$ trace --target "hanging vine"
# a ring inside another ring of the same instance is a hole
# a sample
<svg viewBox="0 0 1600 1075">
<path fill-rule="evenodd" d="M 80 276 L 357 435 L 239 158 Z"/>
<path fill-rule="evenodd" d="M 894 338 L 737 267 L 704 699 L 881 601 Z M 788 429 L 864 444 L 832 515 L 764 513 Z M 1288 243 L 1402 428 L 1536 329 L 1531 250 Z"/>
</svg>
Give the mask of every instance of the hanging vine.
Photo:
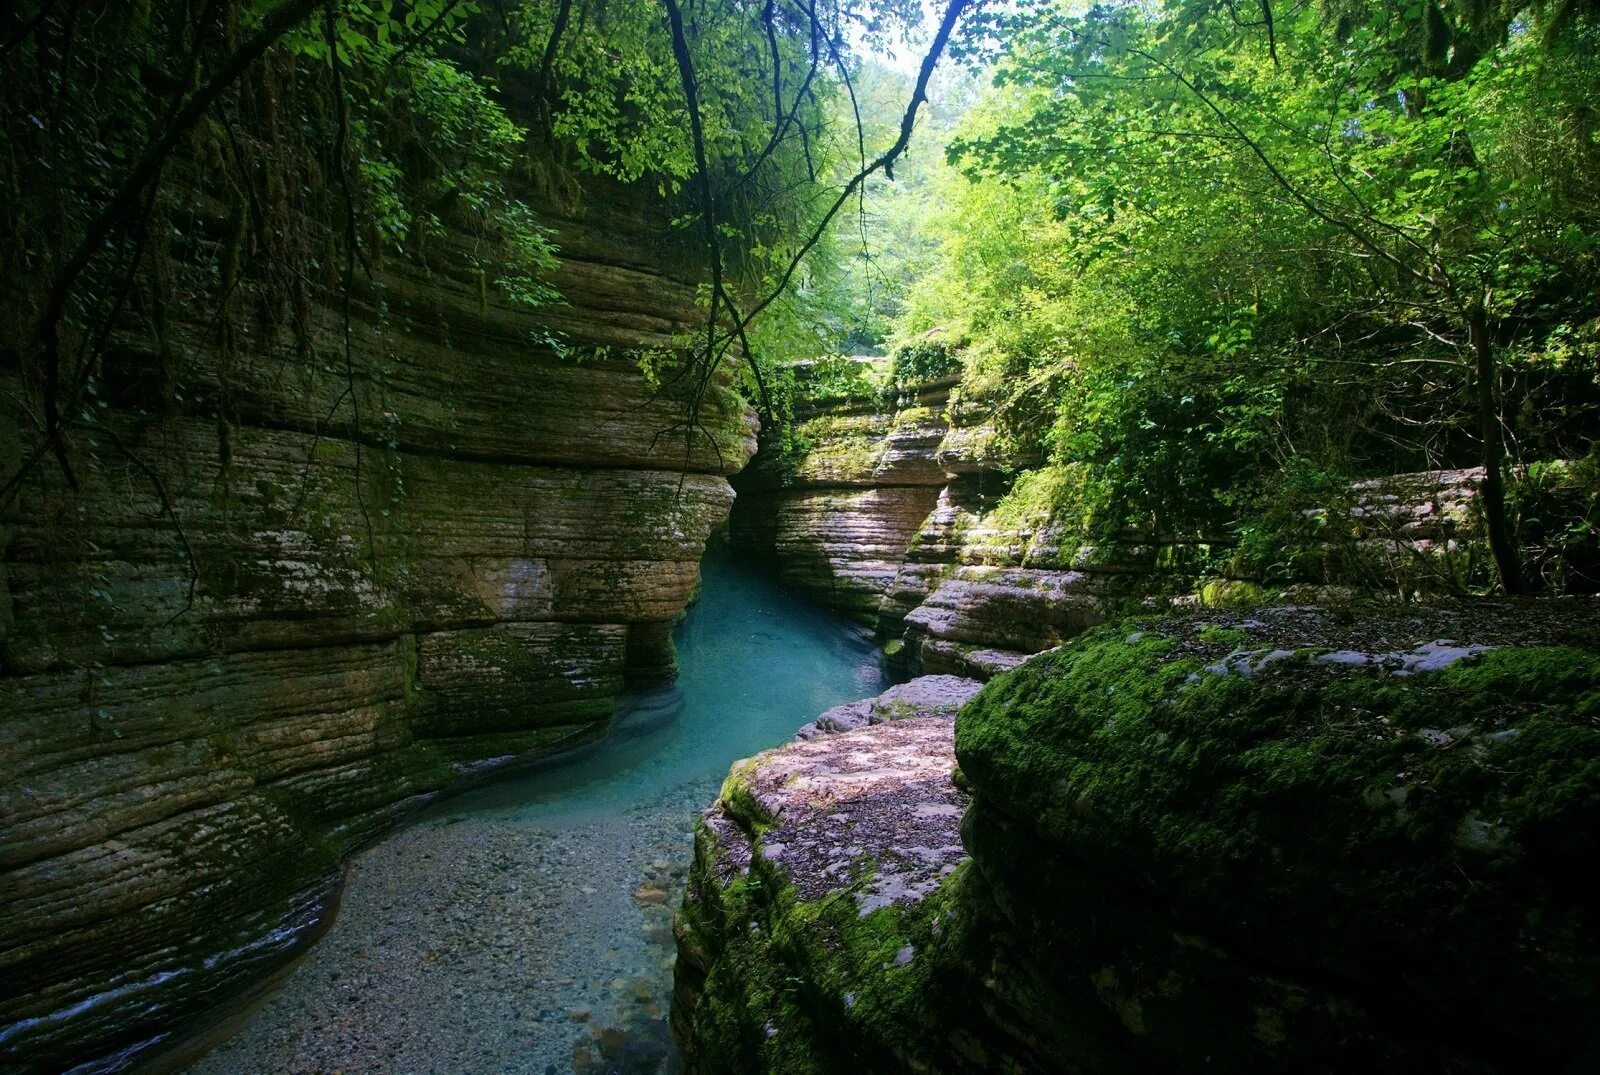
<svg viewBox="0 0 1600 1075">
<path fill-rule="evenodd" d="M 8 118 L 0 129 L 0 152 L 12 177 L 42 158 L 69 180 L 45 197 L 23 198 L 0 214 L 0 235 L 12 279 L 40 281 L 9 296 L 11 338 L 28 398 L 16 401 L 33 428 L 0 476 L 0 511 L 8 510 L 49 459 L 68 489 L 80 488 L 81 440 L 104 439 L 147 479 L 190 568 L 189 606 L 200 570 L 168 490 L 128 437 L 108 426 L 104 381 L 138 374 L 109 368 L 111 339 L 144 323 L 163 365 L 159 392 L 173 392 L 167 309 L 202 296 L 206 264 L 212 266 L 202 343 L 213 347 L 218 449 L 225 477 L 231 450 L 233 356 L 250 341 L 244 292 L 259 297 L 269 338 L 287 327 L 305 360 L 320 296 L 337 312 L 344 387 L 317 425 L 317 441 L 346 407 L 366 559 L 376 572 L 376 543 L 363 481 L 365 440 L 352 341 L 354 298 L 388 255 L 425 261 L 437 235 L 464 226 L 486 240 L 476 271 L 513 302 L 536 306 L 557 297 L 544 281 L 557 262 L 547 232 L 513 191 L 518 162 L 531 154 L 562 155 L 566 166 L 654 187 L 667 204 L 679 204 L 705 252 L 704 322 L 675 357 L 650 356 L 659 395 L 675 400 L 681 417 L 657 436 L 683 435 L 686 470 L 701 439 L 725 462 L 707 423 L 707 396 L 737 354 L 750 392 L 767 419 L 777 412 L 757 319 L 788 301 L 836 215 L 877 172 L 889 177 L 910 139 L 929 78 L 970 0 L 952 0 L 934 32 L 897 136 L 879 156 L 869 158 L 846 42 L 880 23 L 909 29 L 922 13 L 905 0 L 858 8 L 836 0 L 769 0 L 760 6 L 667 0 L 487 4 L 468 0 L 198 0 L 156 12 L 103 0 L 25 4 L 0 17 L 0 56 Z M 840 135 L 831 103 L 841 92 L 852 100 L 853 130 Z M 195 199 L 222 202 L 221 235 L 211 234 Z"/>
</svg>

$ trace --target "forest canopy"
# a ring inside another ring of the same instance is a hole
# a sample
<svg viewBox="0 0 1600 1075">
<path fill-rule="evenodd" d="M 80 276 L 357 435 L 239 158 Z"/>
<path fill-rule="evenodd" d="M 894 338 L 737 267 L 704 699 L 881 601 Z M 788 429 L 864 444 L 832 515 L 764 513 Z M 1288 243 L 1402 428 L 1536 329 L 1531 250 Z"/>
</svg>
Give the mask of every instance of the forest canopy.
<svg viewBox="0 0 1600 1075">
<path fill-rule="evenodd" d="M 484 290 L 526 307 L 561 301 L 549 278 L 561 255 L 526 192 L 590 178 L 647 189 L 675 211 L 674 235 L 701 267 L 703 323 L 673 353 L 636 356 L 653 385 L 684 404 L 680 435 L 692 444 L 710 382 L 737 361 L 745 393 L 781 435 L 795 390 L 786 361 L 859 348 L 944 348 L 963 371 L 959 403 L 985 408 L 1014 447 L 1061 469 L 1058 506 L 1091 533 L 1232 534 L 1272 573 L 1307 515 L 1357 477 L 1435 467 L 1483 466 L 1483 517 L 1500 588 L 1572 585 L 1570 557 L 1524 564 L 1526 539 L 1593 552 L 1597 520 L 1590 493 L 1556 519 L 1534 503 L 1553 473 L 1564 488 L 1594 486 L 1600 166 L 1600 23 L 1590 2 L 1175 0 L 1142 3 L 751 0 L 200 0 L 155 6 L 94 0 L 28 0 L 0 19 L 5 111 L 0 154 L 11 196 L 0 215 L 8 362 L 28 387 L 26 445 L 0 478 L 7 500 L 48 460 L 74 482 L 68 443 L 107 407 L 107 346 L 131 322 L 165 348 L 165 309 L 206 303 L 222 355 L 261 332 L 243 309 L 241 280 L 260 285 L 255 320 L 303 342 L 318 289 L 352 295 L 392 257 L 433 265 L 451 233 L 471 237 L 467 266 Z M 338 418 L 359 428 L 354 391 Z"/>
<path fill-rule="evenodd" d="M 972 43 L 991 83 L 956 125 L 936 185 L 940 210 L 923 221 L 937 243 L 894 316 L 897 338 L 913 342 L 933 331 L 964 349 L 965 393 L 985 400 L 1012 435 L 1075 475 L 1058 486 L 1089 529 L 1204 535 L 1239 530 L 1265 568 L 1284 568 L 1308 510 L 1329 503 L 1352 477 L 1473 464 L 1487 466 L 1483 505 L 1500 585 L 1513 593 L 1563 569 L 1518 561 L 1518 535 L 1546 539 L 1538 506 L 1504 490 L 1506 475 L 1531 498 L 1549 461 L 1588 458 L 1596 426 L 1600 212 L 1599 26 L 1585 4 L 1186 2 L 1153 4 L 1054 4 L 995 12 Z M 1593 491 L 1558 540 L 1593 549 Z"/>
</svg>

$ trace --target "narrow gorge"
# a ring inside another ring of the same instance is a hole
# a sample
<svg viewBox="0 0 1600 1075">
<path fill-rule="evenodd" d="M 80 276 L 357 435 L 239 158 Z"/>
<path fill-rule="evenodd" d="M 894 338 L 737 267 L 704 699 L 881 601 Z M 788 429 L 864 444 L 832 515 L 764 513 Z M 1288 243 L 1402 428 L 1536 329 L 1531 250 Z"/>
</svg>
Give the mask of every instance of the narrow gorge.
<svg viewBox="0 0 1600 1075">
<path fill-rule="evenodd" d="M 625 681 L 653 682 L 673 674 L 671 627 L 690 599 L 706 539 L 733 502 L 725 476 L 754 448 L 751 412 L 719 387 L 706 406 L 722 455 L 703 444 L 683 471 L 682 443 L 652 443 L 676 417 L 623 359 L 574 364 L 527 344 L 533 332 L 560 331 L 570 347 L 661 346 L 694 318 L 693 289 L 647 213 L 592 190 L 562 232 L 564 308 L 534 319 L 441 272 L 383 277 L 356 313 L 349 378 L 338 357 L 339 311 L 318 308 L 302 361 L 287 342 L 235 370 L 226 386 L 202 383 L 215 352 L 181 347 L 206 329 L 176 321 L 166 331 L 194 366 L 167 374 L 194 389 L 193 411 L 228 393 L 228 417 L 111 409 L 104 432 L 84 444 L 83 489 L 55 482 L 20 500 L 6 527 L 7 616 L 4 622 L 6 953 L 8 1049 L 71 1056 L 71 1041 L 139 1043 L 149 1030 L 247 980 L 314 927 L 343 853 L 423 797 L 483 764 L 567 750 L 603 735 Z M 344 391 L 358 395 L 372 440 L 323 422 Z M 129 341 L 117 358 L 137 387 L 163 360 Z M 132 459 L 149 460 L 172 503 L 170 518 Z"/>
<path fill-rule="evenodd" d="M 1600 603 L 1600 153 L 1593 129 L 1600 19 L 1582 3 L 1263 4 L 907 4 L 775 0 L 207 0 L 167 5 L 25 0 L 0 23 L 0 1072 L 1075 1073 L 1600 1073 Z"/>
</svg>

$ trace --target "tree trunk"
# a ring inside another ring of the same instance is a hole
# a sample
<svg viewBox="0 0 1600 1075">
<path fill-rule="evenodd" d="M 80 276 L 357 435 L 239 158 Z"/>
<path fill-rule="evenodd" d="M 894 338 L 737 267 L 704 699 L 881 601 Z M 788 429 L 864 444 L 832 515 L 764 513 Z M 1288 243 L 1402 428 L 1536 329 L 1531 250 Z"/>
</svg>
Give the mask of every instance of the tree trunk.
<svg viewBox="0 0 1600 1075">
<path fill-rule="evenodd" d="M 1504 450 L 1499 426 L 1496 399 L 1497 369 L 1488 330 L 1484 305 L 1478 300 L 1468 311 L 1469 337 L 1476 360 L 1476 389 L 1482 465 L 1485 473 L 1480 498 L 1490 549 L 1504 592 L 1508 595 L 1518 595 L 1526 592 L 1516 541 L 1507 517 L 1504 477 Z"/>
</svg>

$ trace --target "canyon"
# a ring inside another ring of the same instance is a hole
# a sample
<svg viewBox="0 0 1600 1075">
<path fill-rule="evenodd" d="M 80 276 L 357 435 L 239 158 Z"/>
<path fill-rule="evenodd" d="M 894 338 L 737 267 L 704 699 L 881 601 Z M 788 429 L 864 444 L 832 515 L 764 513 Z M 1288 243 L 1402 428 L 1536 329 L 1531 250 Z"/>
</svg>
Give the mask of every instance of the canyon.
<svg viewBox="0 0 1600 1075">
<path fill-rule="evenodd" d="M 6 612 L 0 637 L 5 754 L 6 969 L 12 981 L 0 1043 L 13 1060 L 73 1057 L 111 1070 L 133 1063 L 304 947 L 321 930 L 346 855 L 467 775 L 572 750 L 603 738 L 621 692 L 672 677 L 672 628 L 693 596 L 707 539 L 726 518 L 739 555 L 771 561 L 790 587 L 874 630 L 885 666 L 912 683 L 882 698 L 823 714 L 804 735 L 849 731 L 872 756 L 908 733 L 935 789 L 950 780 L 953 709 L 983 682 L 1148 601 L 1222 603 L 1260 591 L 1248 578 L 1207 578 L 1194 568 L 1211 546 L 1138 534 L 1096 548 L 1042 499 L 1006 495 L 1062 476 L 999 448 L 978 404 L 951 400 L 957 377 L 931 378 L 882 394 L 812 402 L 795 425 L 807 448 L 794 460 L 757 452 L 755 416 L 720 379 L 701 416 L 714 441 L 672 437 L 681 406 L 646 383 L 633 355 L 672 346 L 694 319 L 694 265 L 654 207 L 594 181 L 578 202 L 550 202 L 562 248 L 561 305 L 528 312 L 454 274 L 393 263 L 356 308 L 346 369 L 339 309 L 321 308 L 309 346 L 268 343 L 218 380 L 199 325 L 176 326 L 192 366 L 163 375 L 202 391 L 156 410 L 135 390 L 166 360 L 131 335 L 119 345 L 129 381 L 100 433 L 78 442 L 78 491 L 50 472 L 5 520 Z M 1399 476 L 1358 486 L 1333 527 L 1346 535 L 1308 599 L 1442 578 L 1474 542 L 1474 471 Z M 707 1048 L 691 1013 L 718 956 L 681 933 L 679 1037 Z M 876 731 L 877 725 L 933 711 L 940 731 Z M 950 869 L 967 860 L 953 828 L 939 836 Z M 952 827 L 967 804 L 963 794 L 927 816 Z M 328 421 L 353 396 L 367 425 Z M 711 899 L 705 872 L 724 850 L 701 865 L 690 901 Z M 946 869 L 915 883 L 918 900 L 938 892 Z"/>
<path fill-rule="evenodd" d="M 1600 871 L 1600 469 L 1593 49 L 1600 27 L 1578 4 L 1263 7 L 1259 24 L 1214 5 L 753 5 L 209 0 L 200 6 L 24 0 L 0 26 L 0 1026 L 4 1071 L 474 1070 L 621 1075 L 877 1072 L 1565 1072 L 1600 1069 Z"/>
<path fill-rule="evenodd" d="M 72 439 L 76 490 L 48 463 L 0 522 L 0 888 L 7 894 L 0 915 L 0 1053 L 8 1063 L 129 1062 L 175 1025 L 274 966 L 315 932 L 346 853 L 434 793 L 484 766 L 564 751 L 602 736 L 624 684 L 657 682 L 673 672 L 671 628 L 695 590 L 703 547 L 734 499 L 726 478 L 754 451 L 755 417 L 722 381 L 712 386 L 700 418 L 711 439 L 672 435 L 683 405 L 645 382 L 634 355 L 670 347 L 695 320 L 695 265 L 659 200 L 593 178 L 580 188 L 547 184 L 540 207 L 560 243 L 559 304 L 531 311 L 503 299 L 467 266 L 462 235 L 427 268 L 391 258 L 345 313 L 329 291 L 311 313 L 308 339 L 272 331 L 221 354 L 204 303 L 173 313 L 160 344 L 129 325 L 107 365 L 117 386 L 95 430 Z M 21 458 L 22 441 L 7 438 L 8 468 Z"/>
</svg>

